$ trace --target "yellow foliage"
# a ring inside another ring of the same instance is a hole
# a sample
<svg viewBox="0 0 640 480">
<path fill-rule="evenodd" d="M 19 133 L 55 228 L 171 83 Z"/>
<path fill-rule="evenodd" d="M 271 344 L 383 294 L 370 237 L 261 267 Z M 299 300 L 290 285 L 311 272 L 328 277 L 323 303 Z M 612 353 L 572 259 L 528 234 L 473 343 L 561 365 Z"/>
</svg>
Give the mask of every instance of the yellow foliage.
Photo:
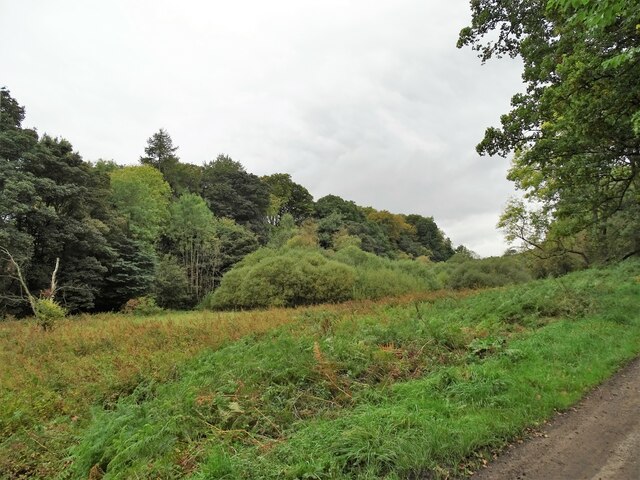
<svg viewBox="0 0 640 480">
<path fill-rule="evenodd" d="M 384 228 L 390 239 L 397 241 L 404 234 L 409 234 L 414 235 L 416 232 L 415 227 L 407 222 L 404 215 L 391 213 L 385 210 L 381 211 L 372 210 L 367 213 L 367 218 Z"/>
</svg>

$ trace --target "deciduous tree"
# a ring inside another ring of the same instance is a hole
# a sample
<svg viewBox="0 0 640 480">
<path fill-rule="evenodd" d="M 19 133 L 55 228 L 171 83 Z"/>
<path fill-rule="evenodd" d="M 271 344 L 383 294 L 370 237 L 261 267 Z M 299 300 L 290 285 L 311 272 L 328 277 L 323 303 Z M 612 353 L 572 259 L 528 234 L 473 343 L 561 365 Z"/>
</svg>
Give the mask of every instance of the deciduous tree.
<svg viewBox="0 0 640 480">
<path fill-rule="evenodd" d="M 141 166 L 129 166 L 112 171 L 110 175 L 111 180 L 112 200 L 118 212 L 127 219 L 128 225 L 133 237 L 150 245 L 155 244 L 166 227 L 169 216 L 169 204 L 171 196 L 170 187 L 158 169 L 148 165 Z"/>
<path fill-rule="evenodd" d="M 313 214 L 314 207 L 313 202 L 313 198 L 306 188 L 292 181 L 291 176 L 287 174 L 280 173 L 262 177 L 261 180 L 268 188 L 270 200 L 267 216 L 268 222 L 274 226 L 278 225 L 283 215 L 290 214 L 298 225 Z"/>
<path fill-rule="evenodd" d="M 478 50 L 483 61 L 500 55 L 520 56 L 524 63 L 523 78 L 527 86 L 526 92 L 512 97 L 512 111 L 501 117 L 501 128 L 489 128 L 477 148 L 480 154 L 516 154 L 508 177 L 542 208 L 541 215 L 550 218 L 545 234 L 558 239 L 587 235 L 583 255 L 591 260 L 605 261 L 628 256 L 640 251 L 640 183 L 638 173 L 640 154 L 640 73 L 640 29 L 640 11 L 636 2 L 620 0 L 600 2 L 589 0 L 578 2 L 566 0 L 473 0 L 471 25 L 461 31 L 458 46 L 469 45 Z M 517 217 L 506 215 L 502 223 Z"/>
</svg>

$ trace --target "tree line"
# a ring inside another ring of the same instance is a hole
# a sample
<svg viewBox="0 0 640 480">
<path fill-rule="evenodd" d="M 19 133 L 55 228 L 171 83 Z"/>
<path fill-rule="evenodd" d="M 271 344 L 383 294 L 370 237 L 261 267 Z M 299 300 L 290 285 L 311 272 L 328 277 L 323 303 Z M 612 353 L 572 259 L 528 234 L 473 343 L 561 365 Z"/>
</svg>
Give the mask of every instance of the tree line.
<svg viewBox="0 0 640 480">
<path fill-rule="evenodd" d="M 361 206 L 331 194 L 315 201 L 309 191 L 284 172 L 261 177 L 246 171 L 241 163 L 224 154 L 200 166 L 181 162 L 169 133 L 162 129 L 150 137 L 137 165 L 123 166 L 111 161 L 86 162 L 67 140 L 39 134 L 33 129 L 22 127 L 26 111 L 6 88 L 0 89 L 0 246 L 12 255 L 13 263 L 5 254 L 0 261 L 0 314 L 22 315 L 29 311 L 24 288 L 45 299 L 54 266 L 60 262 L 55 300 L 71 312 L 118 310 L 131 299 L 153 294 L 161 307 L 191 308 L 218 286 L 223 275 L 242 258 L 262 246 L 276 244 L 291 236 L 291 231 L 312 232 L 318 248 L 331 249 L 349 243 L 377 255 L 393 259 L 426 259 L 443 262 L 455 253 L 451 243 L 430 216 L 396 214 Z M 24 283 L 18 278 L 15 265 L 20 265 Z"/>
</svg>

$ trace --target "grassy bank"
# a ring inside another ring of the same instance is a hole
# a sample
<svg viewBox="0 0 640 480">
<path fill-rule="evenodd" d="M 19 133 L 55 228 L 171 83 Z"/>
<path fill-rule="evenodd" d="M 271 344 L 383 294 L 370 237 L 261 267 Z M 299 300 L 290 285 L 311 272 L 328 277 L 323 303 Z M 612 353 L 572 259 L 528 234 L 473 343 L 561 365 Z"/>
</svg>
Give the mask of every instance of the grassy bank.
<svg viewBox="0 0 640 480">
<path fill-rule="evenodd" d="M 307 308 L 222 314 L 205 312 L 169 314 L 148 318 L 114 315 L 73 318 L 62 323 L 52 332 L 43 333 L 27 322 L 0 323 L 0 397 L 4 408 L 0 412 L 0 478 L 401 478 L 424 475 L 448 476 L 465 471 L 467 465 L 558 410 L 568 406 L 640 350 L 640 265 L 636 262 L 518 286 L 480 292 L 431 292 L 418 297 Z"/>
<path fill-rule="evenodd" d="M 502 445 L 527 427 L 551 415 L 555 409 L 566 408 L 640 350 L 639 263 L 627 263 L 611 269 L 582 272 L 557 280 L 548 280 L 468 296 L 382 307 L 373 312 L 335 312 L 318 309 L 299 313 L 294 321 L 263 335 L 247 337 L 213 351 L 207 351 L 183 364 L 174 378 L 164 382 L 145 381 L 109 409 L 95 408 L 93 420 L 81 431 L 66 471 L 71 478 L 186 478 L 401 478 L 424 475 L 448 476 L 463 472 L 471 457 Z"/>
<path fill-rule="evenodd" d="M 177 378 L 189 360 L 206 350 L 213 350 L 248 335 L 257 335 L 297 320 L 302 315 L 311 315 L 319 310 L 340 316 L 374 312 L 386 307 L 388 300 L 377 302 L 355 302 L 297 310 L 293 309 L 275 309 L 242 313 L 170 312 L 151 317 L 111 314 L 72 317 L 57 324 L 54 330 L 44 333 L 33 321 L 0 321 L 0 461 L 0 478 L 51 478 L 68 467 L 68 448 L 91 420 L 91 408 L 113 409 L 120 398 L 128 396 L 141 385 L 158 384 Z M 401 304 L 440 297 L 443 292 L 433 292 L 393 299 L 395 303 Z"/>
</svg>

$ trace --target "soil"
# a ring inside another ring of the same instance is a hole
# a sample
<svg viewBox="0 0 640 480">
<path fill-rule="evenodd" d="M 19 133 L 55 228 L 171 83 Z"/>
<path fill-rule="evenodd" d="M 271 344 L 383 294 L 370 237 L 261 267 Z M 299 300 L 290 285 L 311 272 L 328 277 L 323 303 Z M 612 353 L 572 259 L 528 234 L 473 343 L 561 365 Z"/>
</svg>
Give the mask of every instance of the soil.
<svg viewBox="0 0 640 480">
<path fill-rule="evenodd" d="M 582 402 L 568 411 L 559 415 L 523 443 L 512 446 L 496 460 L 471 477 L 475 480 L 640 480 L 640 358 L 631 363 L 606 382 L 592 391 Z"/>
</svg>

